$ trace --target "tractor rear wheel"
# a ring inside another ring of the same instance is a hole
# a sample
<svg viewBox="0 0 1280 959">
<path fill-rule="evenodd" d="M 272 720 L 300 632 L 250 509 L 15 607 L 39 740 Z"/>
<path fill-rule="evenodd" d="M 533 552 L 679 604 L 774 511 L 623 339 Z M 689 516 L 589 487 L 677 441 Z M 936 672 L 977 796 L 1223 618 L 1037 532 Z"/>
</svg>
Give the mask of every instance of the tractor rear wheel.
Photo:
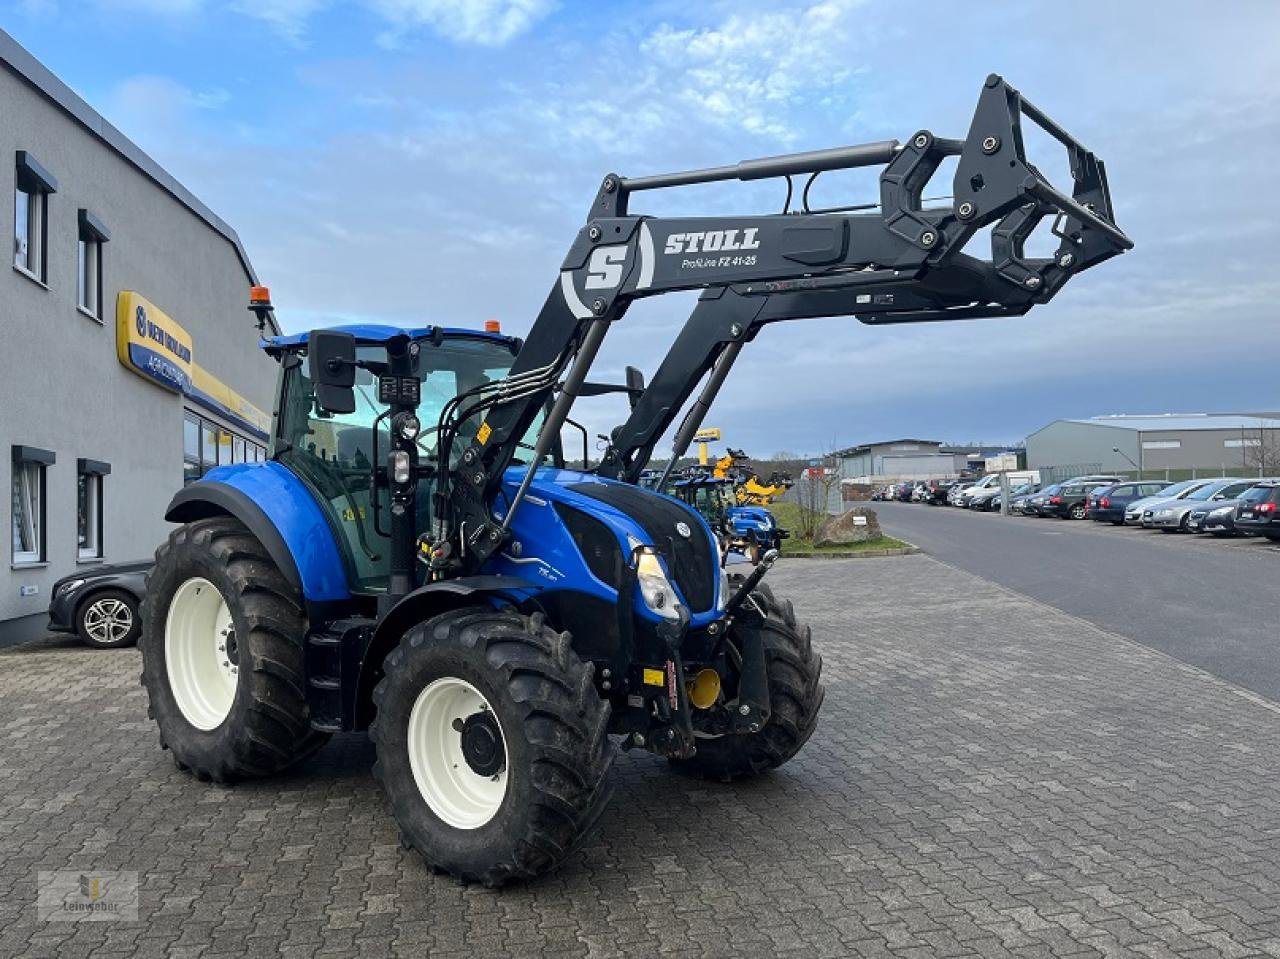
<svg viewBox="0 0 1280 959">
<path fill-rule="evenodd" d="M 760 630 L 763 634 L 770 700 L 770 719 L 759 733 L 726 735 L 697 740 L 697 753 L 691 758 L 671 760 L 672 766 L 681 773 L 728 782 L 753 777 L 783 765 L 797 754 L 813 733 L 826 691 L 820 681 L 822 663 L 820 655 L 813 650 L 809 626 L 798 623 L 790 600 L 778 601 L 768 586 L 760 584 L 750 596 L 765 617 L 757 624 L 738 619 L 731 627 L 730 636 L 749 630 Z"/>
<path fill-rule="evenodd" d="M 416 849 L 434 870 L 491 887 L 545 873 L 563 863 L 595 826 L 610 796 L 609 777 L 614 751 L 606 735 L 611 708 L 594 689 L 593 668 L 574 653 L 568 633 L 550 629 L 540 614 L 526 616 L 509 611 L 471 608 L 444 613 L 412 629 L 383 662 L 384 676 L 373 693 L 377 713 L 369 731 L 378 755 L 373 769 L 401 831 L 401 844 Z"/>
<path fill-rule="evenodd" d="M 237 520 L 222 515 L 179 526 L 157 551 L 155 565 L 148 577 L 142 616 L 143 630 L 139 644 L 143 658 L 142 682 L 149 696 L 149 716 L 158 723 L 162 747 L 170 749 L 178 766 L 204 781 L 226 782 L 269 775 L 295 763 L 324 745 L 329 735 L 312 730 L 304 688 L 303 641 L 307 626 L 299 591 L 286 580 L 259 541 Z"/>
</svg>

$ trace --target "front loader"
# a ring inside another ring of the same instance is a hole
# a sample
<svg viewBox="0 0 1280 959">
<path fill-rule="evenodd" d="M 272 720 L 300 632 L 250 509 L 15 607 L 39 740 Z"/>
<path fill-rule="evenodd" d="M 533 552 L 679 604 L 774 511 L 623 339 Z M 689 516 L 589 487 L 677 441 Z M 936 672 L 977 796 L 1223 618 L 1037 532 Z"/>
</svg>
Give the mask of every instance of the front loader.
<svg viewBox="0 0 1280 959">
<path fill-rule="evenodd" d="M 334 731 L 368 730 L 376 749 L 375 771 L 404 841 L 436 869 L 491 885 L 542 874 L 565 860 L 597 821 L 607 801 L 614 741 L 664 757 L 680 772 L 725 781 L 754 776 L 787 763 L 813 734 L 823 698 L 820 658 L 791 608 L 762 585 L 771 557 L 731 584 L 707 522 L 684 503 L 636 484 L 656 441 L 705 375 L 707 382 L 676 437 L 686 445 L 741 347 L 771 320 L 851 314 L 872 323 L 1020 314 L 1053 296 L 1071 275 L 1131 246 L 1113 222 L 1102 164 L 998 78 L 988 78 L 966 140 L 944 140 L 924 130 L 908 139 L 749 161 L 729 167 L 629 179 L 608 174 L 526 339 L 443 327 L 354 326 L 272 338 L 263 344 L 282 366 L 268 463 L 221 467 L 177 494 L 166 515 L 178 525 L 158 551 L 143 610 L 143 679 L 163 745 L 198 779 L 226 781 L 269 775 L 308 757 Z M 566 468 L 558 439 L 609 327 L 639 298 L 692 288 L 705 294 L 651 386 L 633 389 L 635 408 L 595 474 Z M 629 213 L 630 200 L 643 191 L 730 179 L 790 178 L 881 165 L 881 203 L 875 211 L 831 209 L 746 217 L 660 218 Z M 1063 142 L 1074 162 L 1071 196 L 1058 191 L 1028 163 L 1019 131 L 1027 117 Z M 954 208 L 925 210 L 920 193 L 941 159 L 958 155 Z M 1048 214 L 1059 218 L 1060 251 L 1050 262 L 1024 258 L 1022 240 Z M 995 239 L 991 259 L 960 252 L 976 230 L 991 225 Z M 250 305 L 264 318 L 272 309 L 267 291 L 255 289 Z"/>
</svg>

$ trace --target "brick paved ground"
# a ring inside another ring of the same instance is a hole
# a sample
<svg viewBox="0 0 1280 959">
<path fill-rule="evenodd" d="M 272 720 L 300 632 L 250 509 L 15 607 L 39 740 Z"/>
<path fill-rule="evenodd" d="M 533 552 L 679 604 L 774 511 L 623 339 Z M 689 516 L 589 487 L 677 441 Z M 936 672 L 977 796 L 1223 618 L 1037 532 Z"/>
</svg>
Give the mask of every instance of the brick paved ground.
<svg viewBox="0 0 1280 959">
<path fill-rule="evenodd" d="M 226 789 L 200 784 L 176 772 L 145 716 L 136 651 L 94 652 L 61 642 L 0 653 L 0 956 L 611 956 L 851 956 L 1280 955 L 1280 714 L 1268 704 L 1147 650 L 918 555 L 893 559 L 785 563 L 771 575 L 776 589 L 791 594 L 823 643 L 828 691 L 823 721 L 806 751 L 781 772 L 753 785 L 720 788 L 679 779 L 652 757 L 631 754 L 617 764 L 621 787 L 596 839 L 550 880 L 495 893 L 431 876 L 415 857 L 402 852 L 370 776 L 371 750 L 362 736 L 341 736 L 292 776 Z M 143 874 L 139 923 L 36 923 L 35 873 L 51 869 L 134 869 Z"/>
</svg>

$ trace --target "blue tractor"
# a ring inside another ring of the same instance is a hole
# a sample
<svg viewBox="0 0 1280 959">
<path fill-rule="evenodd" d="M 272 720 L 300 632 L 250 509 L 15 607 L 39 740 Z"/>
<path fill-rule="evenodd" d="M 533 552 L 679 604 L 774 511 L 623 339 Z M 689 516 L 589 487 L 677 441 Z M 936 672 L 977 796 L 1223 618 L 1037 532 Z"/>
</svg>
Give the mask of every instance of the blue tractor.
<svg viewBox="0 0 1280 959">
<path fill-rule="evenodd" d="M 490 885 L 538 875 L 557 866 L 581 843 L 606 806 L 615 741 L 666 757 L 677 771 L 728 782 L 785 765 L 813 734 L 822 704 L 821 661 L 793 610 L 762 584 L 771 556 L 744 575 L 730 574 L 708 522 L 683 502 L 638 485 L 656 444 L 704 375 L 707 383 L 677 431 L 674 461 L 682 454 L 742 346 L 767 322 L 849 314 L 868 324 L 1017 315 L 1052 297 L 1071 276 L 1131 246 L 1114 224 L 1101 163 L 997 77 L 990 77 L 966 140 L 947 140 L 921 130 L 913 138 L 750 161 L 729 167 L 628 179 L 608 174 L 526 339 L 460 329 L 353 326 L 271 338 L 263 345 L 281 367 L 268 463 L 222 467 L 177 493 L 166 514 L 177 525 L 157 554 L 143 606 L 143 681 L 163 746 L 196 778 L 221 782 L 270 775 L 311 755 L 334 732 L 367 729 L 376 749 L 375 770 L 404 841 L 437 870 Z M 641 191 L 731 179 L 789 178 L 881 165 L 881 205 L 737 217 L 663 218 L 630 214 L 627 205 Z M 693 288 L 705 292 L 652 384 L 613 387 L 585 382 L 606 333 L 637 298 Z M 594 469 L 566 469 L 559 439 L 575 398 L 611 389 L 631 393 L 633 410 Z M 1018 124 L 1028 117 L 1061 140 L 1072 158 L 1071 195 L 1055 189 L 1026 161 Z M 959 156 L 953 208 L 923 208 L 923 185 L 949 156 Z M 1052 259 L 1024 258 L 1021 241 L 1044 217 L 1056 217 L 1061 247 Z M 991 259 L 960 252 L 976 231 L 993 226 Z M 263 321 L 272 309 L 267 291 L 256 287 L 249 303 Z"/>
<path fill-rule="evenodd" d="M 771 512 L 764 507 L 738 505 L 735 493 L 737 479 L 715 476 L 703 469 L 694 468 L 670 484 L 671 494 L 699 512 L 717 534 L 723 552 L 740 554 L 753 565 L 758 565 L 770 551 L 780 550 L 784 539 L 789 537 L 789 532 L 780 526 Z"/>
</svg>

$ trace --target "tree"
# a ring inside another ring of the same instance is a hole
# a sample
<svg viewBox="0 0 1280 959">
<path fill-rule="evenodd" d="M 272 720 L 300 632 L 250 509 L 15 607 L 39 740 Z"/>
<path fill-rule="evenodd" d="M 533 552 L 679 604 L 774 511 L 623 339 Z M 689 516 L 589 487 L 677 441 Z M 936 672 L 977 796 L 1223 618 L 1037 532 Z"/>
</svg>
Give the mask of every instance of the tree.
<svg viewBox="0 0 1280 959">
<path fill-rule="evenodd" d="M 1241 438 L 1243 445 L 1243 461 L 1250 471 L 1255 471 L 1261 476 L 1272 476 L 1280 474 L 1280 430 L 1264 427 L 1261 423 L 1257 429 L 1241 430 Z"/>
<path fill-rule="evenodd" d="M 830 514 L 829 507 L 834 493 L 840 486 L 841 478 L 831 456 L 820 457 L 818 465 L 806 466 L 801 472 L 794 487 L 799 508 L 799 527 L 798 534 L 801 539 L 812 541 L 821 525 Z"/>
</svg>

